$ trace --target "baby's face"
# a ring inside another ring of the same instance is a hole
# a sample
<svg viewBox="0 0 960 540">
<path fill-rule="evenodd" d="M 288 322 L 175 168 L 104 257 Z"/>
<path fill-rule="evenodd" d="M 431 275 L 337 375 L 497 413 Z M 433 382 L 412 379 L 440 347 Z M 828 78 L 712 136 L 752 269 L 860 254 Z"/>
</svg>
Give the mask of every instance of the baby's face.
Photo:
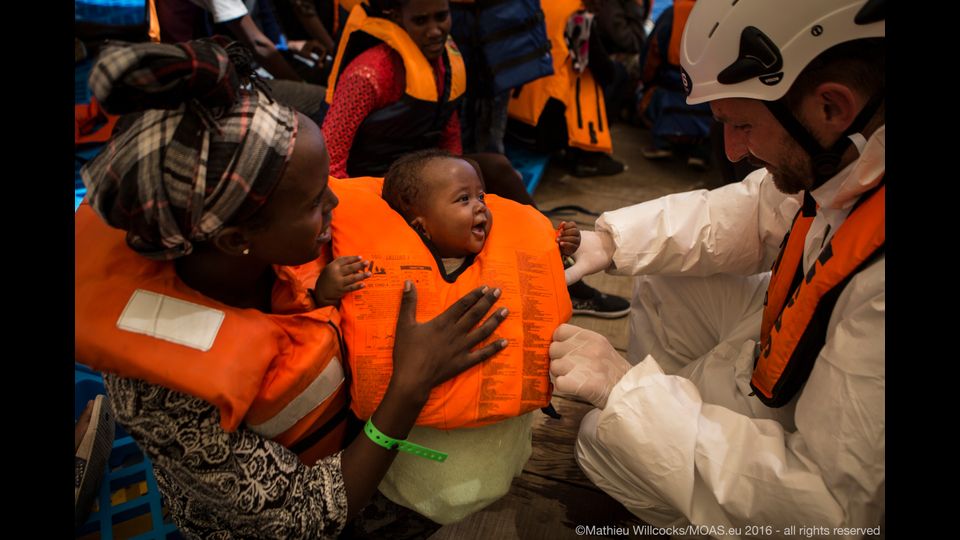
<svg viewBox="0 0 960 540">
<path fill-rule="evenodd" d="M 423 169 L 423 180 L 429 189 L 418 219 L 423 232 L 437 248 L 441 257 L 462 257 L 480 252 L 492 226 L 492 215 L 486 207 L 482 182 L 471 165 L 463 160 L 454 158 L 442 158 L 429 161 Z"/>
</svg>

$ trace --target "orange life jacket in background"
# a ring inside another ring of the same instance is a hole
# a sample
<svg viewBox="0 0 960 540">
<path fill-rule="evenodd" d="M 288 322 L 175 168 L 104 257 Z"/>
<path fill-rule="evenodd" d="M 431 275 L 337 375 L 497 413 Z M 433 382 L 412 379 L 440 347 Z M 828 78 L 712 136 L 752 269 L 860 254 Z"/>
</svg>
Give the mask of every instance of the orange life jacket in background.
<svg viewBox="0 0 960 540">
<path fill-rule="evenodd" d="M 307 465 L 342 448 L 348 411 L 346 386 L 339 333 L 339 314 L 334 307 L 314 309 L 307 288 L 314 285 L 299 280 L 300 273 L 316 275 L 317 262 L 301 267 L 276 267 L 278 275 L 273 297 L 275 311 L 288 314 L 266 314 L 254 309 L 239 309 L 215 301 L 189 288 L 176 275 L 173 262 L 151 260 L 132 251 L 125 243 L 125 232 L 107 226 L 86 202 L 76 211 L 75 338 L 76 360 L 95 369 L 143 380 L 208 401 L 219 409 L 222 429 L 231 433 L 244 422 L 248 428 L 297 452 Z"/>
<path fill-rule="evenodd" d="M 588 66 L 584 72 L 578 74 L 573 68 L 564 34 L 567 19 L 575 12 L 583 8 L 580 0 L 551 0 L 540 3 L 545 16 L 546 32 L 551 44 L 554 74 L 534 80 L 513 91 L 508 106 L 508 113 L 510 117 L 536 127 L 549 98 L 554 98 L 565 104 L 565 116 L 569 145 L 590 151 L 612 152 L 612 143 L 607 120 L 603 91 L 595 81 Z"/>
<path fill-rule="evenodd" d="M 494 220 L 482 252 L 449 283 L 441 272 L 442 262 L 436 258 L 413 229 L 381 197 L 382 178 L 356 178 L 343 180 L 331 179 L 331 188 L 341 200 L 332 218 L 333 256 L 359 255 L 372 262 L 373 276 L 364 281 L 365 288 L 348 294 L 341 301 L 342 328 L 353 379 L 350 386 L 352 411 L 361 419 L 369 418 L 381 400 L 392 373 L 393 340 L 404 280 L 412 280 L 418 289 L 417 321 L 431 320 L 468 292 L 481 285 L 501 288 L 503 294 L 491 312 L 506 306 L 511 313 L 487 342 L 503 338 L 510 344 L 495 357 L 435 388 L 417 421 L 417 425 L 448 429 L 486 425 L 546 406 L 551 394 L 548 350 L 555 327 L 571 318 L 572 310 L 554 230 L 549 220 L 532 207 L 487 194 L 486 201 Z M 430 342 L 417 345 L 430 348 Z"/>
<path fill-rule="evenodd" d="M 882 180 L 879 187 L 863 195 L 847 218 L 825 246 L 809 271 L 804 275 L 802 270 L 803 250 L 806 236 L 814 217 L 805 217 L 799 211 L 790 231 L 784 239 L 780 253 L 774 265 L 765 299 L 761 330 L 761 337 L 751 383 L 757 397 L 767 406 L 778 407 L 787 404 L 805 383 L 825 342 L 827 326 L 838 297 L 852 277 L 875 260 L 882 253 L 885 242 L 885 188 Z"/>
<path fill-rule="evenodd" d="M 384 175 L 391 163 L 406 153 L 438 147 L 444 127 L 458 108 L 466 89 L 466 73 L 463 59 L 449 35 L 441 61 L 445 64 L 445 78 L 442 94 L 438 95 L 436 79 L 433 67 L 404 29 L 387 19 L 367 15 L 366 6 L 361 4 L 354 6 L 343 30 L 328 83 L 325 103 L 332 104 L 339 76 L 359 54 L 382 42 L 401 55 L 405 72 L 405 90 L 400 99 L 367 115 L 357 128 L 347 161 L 347 170 L 350 176 Z"/>
<path fill-rule="evenodd" d="M 680 66 L 680 50 L 684 28 L 691 12 L 695 4 L 695 0 L 674 0 L 671 33 L 667 57 L 668 63 L 673 66 Z"/>
</svg>

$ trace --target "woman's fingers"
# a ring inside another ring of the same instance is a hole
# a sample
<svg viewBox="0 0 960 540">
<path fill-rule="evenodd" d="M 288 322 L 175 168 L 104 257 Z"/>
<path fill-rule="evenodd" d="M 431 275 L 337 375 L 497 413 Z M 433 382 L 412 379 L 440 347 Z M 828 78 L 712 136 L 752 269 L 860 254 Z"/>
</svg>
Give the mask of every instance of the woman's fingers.
<svg viewBox="0 0 960 540">
<path fill-rule="evenodd" d="M 453 304 L 433 320 L 443 324 L 455 323 L 489 291 L 488 287 L 482 286 L 468 293 Z"/>
<path fill-rule="evenodd" d="M 346 275 L 359 273 L 363 270 L 367 263 L 359 258 L 361 257 L 355 257 L 356 260 L 352 262 L 345 262 L 341 264 L 341 271 L 342 275 L 346 276 Z"/>
<path fill-rule="evenodd" d="M 456 327 L 466 333 L 480 322 L 500 296 L 501 292 L 499 288 L 491 289 L 484 287 L 487 291 L 469 307 L 459 318 L 456 322 Z"/>
<path fill-rule="evenodd" d="M 344 286 L 354 284 L 362 281 L 372 276 L 369 272 L 356 272 L 342 276 L 342 283 Z"/>
<path fill-rule="evenodd" d="M 507 345 L 507 340 L 501 339 L 468 354 L 466 358 L 466 365 L 464 369 L 471 367 L 488 359 L 504 349 Z"/>
<path fill-rule="evenodd" d="M 398 315 L 397 324 L 398 329 L 404 326 L 414 326 L 416 323 L 416 317 L 417 295 L 416 288 L 412 281 L 408 280 L 405 282 Z"/>
<path fill-rule="evenodd" d="M 468 349 L 471 349 L 488 338 L 502 322 L 508 316 L 509 312 L 507 308 L 500 308 L 481 325 L 467 334 L 466 344 Z"/>
</svg>

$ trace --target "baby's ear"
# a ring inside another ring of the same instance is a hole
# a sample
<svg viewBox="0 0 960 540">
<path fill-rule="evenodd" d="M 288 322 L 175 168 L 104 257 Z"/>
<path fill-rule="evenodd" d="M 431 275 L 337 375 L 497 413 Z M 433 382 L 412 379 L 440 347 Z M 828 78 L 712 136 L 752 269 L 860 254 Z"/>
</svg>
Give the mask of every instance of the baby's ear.
<svg viewBox="0 0 960 540">
<path fill-rule="evenodd" d="M 430 237 L 424 225 L 424 220 L 422 216 L 418 216 L 410 222 L 410 226 L 419 233 L 423 235 L 429 239 Z"/>
</svg>

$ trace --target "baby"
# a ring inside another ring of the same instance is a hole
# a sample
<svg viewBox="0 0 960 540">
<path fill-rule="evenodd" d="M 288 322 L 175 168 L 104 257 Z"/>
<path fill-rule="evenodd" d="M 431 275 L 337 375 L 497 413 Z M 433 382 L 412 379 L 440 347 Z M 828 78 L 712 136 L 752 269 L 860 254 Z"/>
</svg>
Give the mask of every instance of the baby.
<svg viewBox="0 0 960 540">
<path fill-rule="evenodd" d="M 405 155 L 393 163 L 384 178 L 382 198 L 416 230 L 434 255 L 442 261 L 445 275 L 453 277 L 481 251 L 492 226 L 493 218 L 484 201 L 484 184 L 479 167 L 473 162 L 454 156 L 445 150 L 429 149 Z M 337 258 L 327 265 L 317 281 L 314 295 L 321 306 L 337 305 L 344 294 L 363 288 L 362 281 L 372 275 L 367 269 L 369 263 L 358 256 L 344 256 Z M 558 226 L 556 239 L 563 257 L 571 256 L 580 245 L 580 233 L 575 222 L 563 221 Z"/>
<path fill-rule="evenodd" d="M 432 149 L 405 155 L 392 164 L 384 179 L 382 197 L 417 231 L 434 254 L 442 260 L 447 275 L 453 275 L 481 251 L 492 226 L 493 218 L 484 201 L 484 183 L 479 169 L 473 162 L 454 156 L 443 150 Z M 573 255 L 580 243 L 580 233 L 575 222 L 560 222 L 556 238 L 563 256 Z"/>
</svg>

